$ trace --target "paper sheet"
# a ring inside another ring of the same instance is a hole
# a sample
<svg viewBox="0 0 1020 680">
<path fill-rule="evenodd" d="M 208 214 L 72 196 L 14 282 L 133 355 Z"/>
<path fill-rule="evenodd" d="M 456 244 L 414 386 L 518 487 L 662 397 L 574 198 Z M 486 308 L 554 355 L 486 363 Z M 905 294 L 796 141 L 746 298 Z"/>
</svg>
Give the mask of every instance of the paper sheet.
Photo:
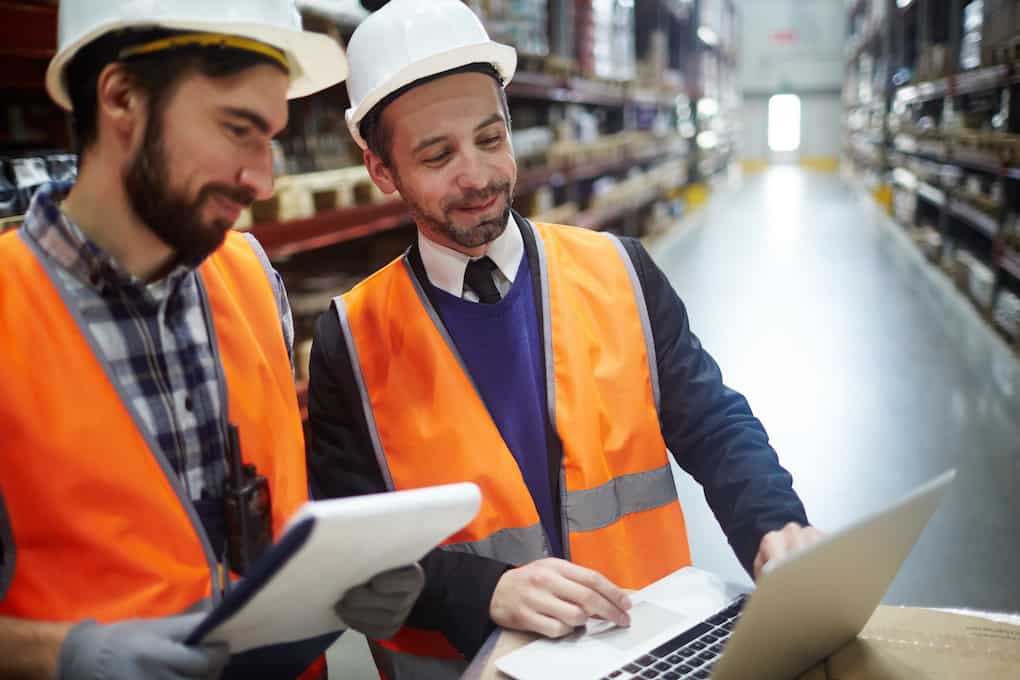
<svg viewBox="0 0 1020 680">
<path fill-rule="evenodd" d="M 350 588 L 365 582 L 378 573 L 418 561 L 435 546 L 471 521 L 480 507 L 481 497 L 477 485 L 465 483 L 414 490 L 307 503 L 287 526 L 295 526 L 308 517 L 315 518 L 315 527 L 308 539 L 279 572 L 269 579 L 251 600 L 207 635 L 204 640 L 228 642 L 234 654 L 258 647 L 307 639 L 333 632 L 345 627 L 334 611 L 334 606 Z"/>
</svg>

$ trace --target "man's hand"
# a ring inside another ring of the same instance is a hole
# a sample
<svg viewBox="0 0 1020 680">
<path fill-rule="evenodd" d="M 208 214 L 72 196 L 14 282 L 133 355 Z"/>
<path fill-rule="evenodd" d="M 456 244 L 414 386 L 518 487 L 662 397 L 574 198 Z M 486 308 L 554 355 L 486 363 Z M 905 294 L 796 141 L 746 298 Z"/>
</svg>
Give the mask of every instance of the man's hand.
<svg viewBox="0 0 1020 680">
<path fill-rule="evenodd" d="M 59 680 L 93 680 L 100 677 L 111 680 L 135 680 L 139 678 L 158 680 L 203 680 L 219 678 L 229 659 L 229 648 L 224 644 L 196 646 L 184 645 L 183 641 L 206 615 L 191 614 L 166 618 L 130 620 L 104 625 L 91 621 L 84 621 L 71 628 L 60 649 L 58 675 Z"/>
<path fill-rule="evenodd" d="M 810 544 L 818 540 L 823 536 L 822 532 L 811 526 L 802 526 L 796 523 L 788 523 L 783 529 L 770 532 L 763 537 L 756 557 L 753 564 L 754 576 L 755 580 L 759 577 L 766 563 L 782 558 L 799 547 Z"/>
<path fill-rule="evenodd" d="M 424 572 L 419 565 L 413 564 L 378 574 L 368 582 L 349 590 L 335 607 L 337 614 L 349 627 L 362 633 L 370 639 L 379 640 L 389 639 L 400 629 L 421 592 L 425 581 Z"/>
<path fill-rule="evenodd" d="M 498 581 L 490 605 L 490 615 L 493 621 L 501 627 L 538 633 L 552 638 L 565 636 L 594 616 L 625 626 L 630 624 L 629 610 L 632 604 L 626 593 L 599 573 L 560 559 L 547 558 L 507 571 Z"/>
</svg>

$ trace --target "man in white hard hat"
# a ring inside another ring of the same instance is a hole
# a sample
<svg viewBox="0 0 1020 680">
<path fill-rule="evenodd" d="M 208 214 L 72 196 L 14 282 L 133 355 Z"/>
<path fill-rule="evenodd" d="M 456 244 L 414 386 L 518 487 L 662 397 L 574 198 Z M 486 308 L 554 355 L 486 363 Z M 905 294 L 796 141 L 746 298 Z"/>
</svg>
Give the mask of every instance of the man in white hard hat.
<svg viewBox="0 0 1020 680">
<path fill-rule="evenodd" d="M 496 625 L 560 637 L 594 616 L 627 625 L 629 602 L 623 588 L 639 588 L 691 563 L 687 537 L 668 458 L 669 454 L 700 483 L 739 560 L 751 572 L 818 535 L 745 398 L 723 385 L 718 367 L 691 332 L 683 304 L 638 241 L 567 227 L 531 223 L 510 209 L 516 173 L 505 93 L 517 63 L 514 49 L 491 42 L 478 19 L 458 0 L 393 0 L 358 27 L 348 45 L 349 126 L 376 186 L 405 198 L 419 232 L 412 249 L 345 295 L 318 321 L 311 362 L 309 463 L 313 494 L 335 496 L 407 488 L 466 479 L 481 485 L 485 503 L 474 522 L 425 560 L 426 587 L 402 632 L 375 652 L 388 677 L 453 677 Z"/>
<path fill-rule="evenodd" d="M 156 3 L 133 0 L 63 0 L 59 16 L 59 50 L 48 69 L 47 86 L 54 100 L 71 111 L 81 161 L 77 182 L 42 188 L 33 199 L 23 230 L 0 237 L 0 345 L 5 357 L 0 383 L 0 678 L 75 679 L 218 678 L 231 650 L 183 644 L 203 614 L 230 586 L 230 572 L 243 574 L 308 496 L 303 441 L 290 360 L 291 316 L 281 281 L 255 240 L 230 230 L 243 207 L 272 193 L 270 141 L 287 124 L 287 100 L 337 83 L 347 72 L 342 49 L 328 37 L 304 32 L 293 0 L 176 0 Z M 400 626 L 422 586 L 421 569 L 415 565 L 378 575 L 335 605 L 343 621 L 372 635 L 385 636 Z M 325 638 L 233 659 L 242 677 L 320 677 Z"/>
</svg>

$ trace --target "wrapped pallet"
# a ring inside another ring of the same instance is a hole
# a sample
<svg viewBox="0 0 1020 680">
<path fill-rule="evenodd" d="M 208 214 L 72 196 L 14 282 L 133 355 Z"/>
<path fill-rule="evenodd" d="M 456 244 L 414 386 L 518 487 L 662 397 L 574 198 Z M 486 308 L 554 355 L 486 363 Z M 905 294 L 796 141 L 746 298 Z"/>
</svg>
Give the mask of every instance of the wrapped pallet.
<svg viewBox="0 0 1020 680">
<path fill-rule="evenodd" d="M 986 61 L 999 61 L 1003 59 L 1001 49 L 1020 34 L 1020 26 L 1017 25 L 1020 20 L 1020 10 L 1017 6 L 1016 0 L 983 0 L 983 14 L 981 31 L 982 35 L 982 51 L 986 56 Z"/>
<path fill-rule="evenodd" d="M 1020 297 L 1008 290 L 1003 290 L 997 295 L 992 314 L 995 324 L 1008 335 L 1012 338 L 1020 340 Z"/>
<path fill-rule="evenodd" d="M 515 46 L 521 56 L 532 57 L 545 57 L 549 55 L 550 47 L 548 24 L 548 0 L 482 0 L 477 3 L 489 34 L 493 40 Z"/>
<path fill-rule="evenodd" d="M 968 291 L 970 295 L 980 308 L 984 310 L 990 310 L 992 306 L 995 283 L 995 274 L 993 270 L 985 264 L 975 260 L 971 263 L 968 285 Z"/>
</svg>

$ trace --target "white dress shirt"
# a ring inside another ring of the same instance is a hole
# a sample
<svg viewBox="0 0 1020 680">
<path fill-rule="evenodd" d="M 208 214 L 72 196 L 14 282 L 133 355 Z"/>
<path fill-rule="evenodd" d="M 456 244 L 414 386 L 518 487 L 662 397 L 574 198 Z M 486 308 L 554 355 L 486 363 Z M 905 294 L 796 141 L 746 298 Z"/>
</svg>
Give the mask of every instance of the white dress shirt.
<svg viewBox="0 0 1020 680">
<path fill-rule="evenodd" d="M 479 258 L 473 258 L 430 240 L 419 231 L 418 238 L 420 252 L 425 270 L 430 282 L 437 287 L 457 297 L 477 303 L 479 299 L 473 290 L 464 286 L 464 277 L 468 262 Z M 505 296 L 512 286 L 524 255 L 524 243 L 518 227 L 511 214 L 506 228 L 500 236 L 490 243 L 484 256 L 488 256 L 495 264 L 497 268 L 493 276 L 495 284 L 501 297 Z"/>
</svg>

